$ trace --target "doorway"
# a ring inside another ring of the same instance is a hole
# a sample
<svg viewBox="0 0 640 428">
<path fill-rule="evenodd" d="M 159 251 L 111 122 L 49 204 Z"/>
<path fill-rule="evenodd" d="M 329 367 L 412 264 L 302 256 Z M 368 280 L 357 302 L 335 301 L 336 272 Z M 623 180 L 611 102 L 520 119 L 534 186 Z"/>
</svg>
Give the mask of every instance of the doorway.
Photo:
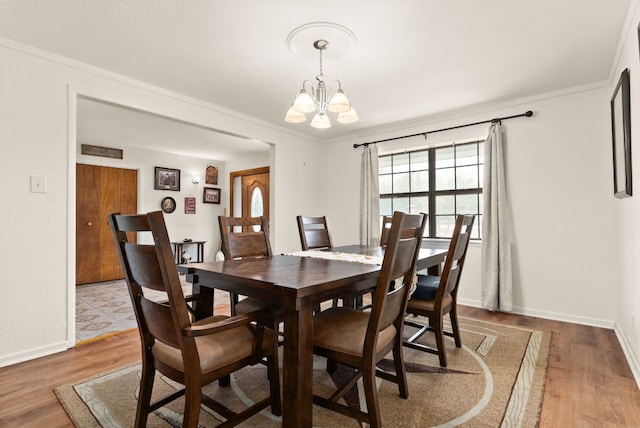
<svg viewBox="0 0 640 428">
<path fill-rule="evenodd" d="M 82 164 L 76 164 L 76 285 L 108 281 L 123 278 L 123 274 L 110 227 L 107 218 L 108 213 L 118 212 L 125 214 L 135 214 L 137 210 L 137 170 L 126 169 Z"/>
<path fill-rule="evenodd" d="M 230 174 L 230 208 L 231 216 L 253 217 L 264 216 L 269 223 L 270 173 L 270 167 L 261 167 L 247 170 L 232 172 Z"/>
</svg>

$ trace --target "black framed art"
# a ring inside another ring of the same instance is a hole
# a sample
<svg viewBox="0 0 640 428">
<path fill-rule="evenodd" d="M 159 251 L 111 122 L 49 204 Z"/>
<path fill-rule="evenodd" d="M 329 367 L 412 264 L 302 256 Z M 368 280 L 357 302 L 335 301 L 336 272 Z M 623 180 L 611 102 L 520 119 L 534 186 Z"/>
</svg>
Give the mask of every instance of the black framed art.
<svg viewBox="0 0 640 428">
<path fill-rule="evenodd" d="M 175 169 L 160 167 L 155 167 L 154 188 L 158 190 L 163 190 L 180 191 L 180 169 Z"/>
<path fill-rule="evenodd" d="M 203 197 L 203 203 L 221 204 L 220 203 L 220 189 L 218 188 L 204 188 Z"/>
<path fill-rule="evenodd" d="M 631 123 L 630 100 L 630 82 L 629 69 L 625 69 L 622 73 L 619 80 L 610 103 L 611 111 L 612 137 L 613 161 L 614 195 L 618 198 L 623 198 L 632 196 L 631 141 Z"/>
</svg>

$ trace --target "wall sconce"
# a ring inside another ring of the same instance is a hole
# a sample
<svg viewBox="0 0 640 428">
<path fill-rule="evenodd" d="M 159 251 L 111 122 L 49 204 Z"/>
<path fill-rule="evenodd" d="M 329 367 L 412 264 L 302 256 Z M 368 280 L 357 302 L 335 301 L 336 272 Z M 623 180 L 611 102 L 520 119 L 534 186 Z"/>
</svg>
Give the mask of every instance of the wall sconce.
<svg viewBox="0 0 640 428">
<path fill-rule="evenodd" d="M 192 182 L 194 185 L 198 185 L 201 179 L 201 177 L 199 176 L 193 176 L 192 178 Z"/>
</svg>

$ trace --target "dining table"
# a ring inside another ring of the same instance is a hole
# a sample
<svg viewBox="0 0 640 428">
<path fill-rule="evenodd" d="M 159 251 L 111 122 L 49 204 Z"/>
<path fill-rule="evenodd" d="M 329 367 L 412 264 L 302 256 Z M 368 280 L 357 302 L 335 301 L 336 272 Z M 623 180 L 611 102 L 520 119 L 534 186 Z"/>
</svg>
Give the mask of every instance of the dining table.
<svg viewBox="0 0 640 428">
<path fill-rule="evenodd" d="M 349 245 L 329 249 L 337 257 L 327 258 L 313 257 L 298 253 L 282 254 L 262 258 L 219 261 L 180 265 L 179 269 L 193 286 L 193 292 L 213 296 L 215 288 L 263 300 L 282 308 L 284 313 L 282 426 L 299 428 L 312 427 L 313 383 L 313 321 L 314 305 L 346 295 L 356 295 L 376 286 L 381 266 L 370 259 L 381 261 L 384 254 L 384 247 L 378 246 Z M 418 254 L 417 270 L 437 269 L 445 259 L 447 250 L 440 248 L 427 248 L 423 246 Z M 213 315 L 213 305 L 195 307 L 197 318 Z M 355 260 L 363 256 L 368 262 L 349 261 L 351 254 Z"/>
</svg>

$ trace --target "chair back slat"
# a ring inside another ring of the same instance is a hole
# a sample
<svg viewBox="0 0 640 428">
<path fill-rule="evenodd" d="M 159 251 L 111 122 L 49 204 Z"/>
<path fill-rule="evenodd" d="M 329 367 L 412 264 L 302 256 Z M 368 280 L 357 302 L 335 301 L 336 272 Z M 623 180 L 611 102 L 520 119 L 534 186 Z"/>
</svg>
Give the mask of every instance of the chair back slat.
<svg viewBox="0 0 640 428">
<path fill-rule="evenodd" d="M 140 307 L 143 313 L 146 326 L 151 335 L 156 339 L 164 343 L 177 348 L 180 346 L 176 333 L 171 313 L 171 309 L 168 304 L 158 303 L 150 300 L 140 295 Z"/>
<path fill-rule="evenodd" d="M 227 260 L 250 257 L 270 257 L 272 254 L 269 238 L 269 232 L 267 223 L 265 217 L 229 217 L 219 216 L 219 223 L 222 242 L 222 250 Z"/>
<path fill-rule="evenodd" d="M 382 228 L 381 232 L 380 245 L 382 246 L 386 246 L 387 244 L 388 239 L 393 217 L 391 216 L 383 216 L 382 219 Z"/>
<path fill-rule="evenodd" d="M 332 243 L 325 216 L 319 217 L 313 217 L 297 216 L 297 220 L 302 250 L 306 251 L 316 249 L 328 249 L 332 247 Z"/>
<path fill-rule="evenodd" d="M 381 269 L 374 296 L 365 343 L 365 349 L 377 349 L 370 341 L 376 341 L 379 333 L 393 324 L 397 330 L 397 334 L 402 335 L 403 323 L 409 291 L 414 277 L 416 262 L 426 222 L 426 216 L 422 214 L 413 215 L 395 212 L 393 218 Z"/>
<path fill-rule="evenodd" d="M 141 287 L 150 288 L 157 291 L 166 292 L 161 271 L 158 269 L 151 269 L 147 267 L 157 262 L 157 256 L 155 250 L 155 246 L 151 245 L 134 244 L 126 242 L 122 246 L 122 250 L 125 254 L 129 270 L 130 281 L 134 282 Z"/>
</svg>

